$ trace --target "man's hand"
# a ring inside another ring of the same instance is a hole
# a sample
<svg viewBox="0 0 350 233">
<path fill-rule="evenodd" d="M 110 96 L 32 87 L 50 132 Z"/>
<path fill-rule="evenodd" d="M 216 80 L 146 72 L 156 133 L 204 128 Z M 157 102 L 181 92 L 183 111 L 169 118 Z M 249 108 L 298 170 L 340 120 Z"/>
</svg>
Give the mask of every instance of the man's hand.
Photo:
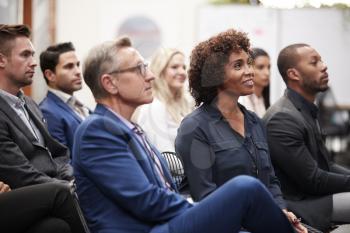
<svg viewBox="0 0 350 233">
<path fill-rule="evenodd" d="M 300 219 L 295 216 L 294 213 L 290 212 L 285 209 L 282 210 L 287 217 L 288 219 L 294 227 L 297 232 L 298 233 L 306 233 L 308 232 L 306 228 L 301 224 Z"/>
<path fill-rule="evenodd" d="M 6 184 L 0 181 L 0 193 L 3 193 L 11 191 L 10 187 Z"/>
</svg>

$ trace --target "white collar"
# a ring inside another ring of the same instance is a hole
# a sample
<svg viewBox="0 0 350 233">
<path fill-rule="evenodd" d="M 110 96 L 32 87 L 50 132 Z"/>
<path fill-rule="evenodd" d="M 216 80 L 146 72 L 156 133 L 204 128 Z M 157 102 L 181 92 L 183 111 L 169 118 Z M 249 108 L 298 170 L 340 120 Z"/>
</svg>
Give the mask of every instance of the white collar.
<svg viewBox="0 0 350 233">
<path fill-rule="evenodd" d="M 60 98 L 64 103 L 68 103 L 68 100 L 73 96 L 71 95 L 70 95 L 60 90 L 51 88 L 52 87 L 48 87 L 48 91 L 52 92 L 54 94 Z"/>
<path fill-rule="evenodd" d="M 118 113 L 113 110 L 109 107 L 105 105 L 106 108 L 110 111 L 122 121 L 126 126 L 132 130 L 133 130 L 134 126 L 135 127 L 133 123 L 132 123 L 128 120 L 122 116 Z"/>
</svg>

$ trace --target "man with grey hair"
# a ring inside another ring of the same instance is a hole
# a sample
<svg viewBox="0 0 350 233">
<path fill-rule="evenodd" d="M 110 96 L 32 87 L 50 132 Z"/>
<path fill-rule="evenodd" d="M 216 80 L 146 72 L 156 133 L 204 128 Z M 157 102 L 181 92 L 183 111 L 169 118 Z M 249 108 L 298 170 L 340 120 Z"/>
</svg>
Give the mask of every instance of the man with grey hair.
<svg viewBox="0 0 350 233">
<path fill-rule="evenodd" d="M 286 217 L 274 202 L 271 196 L 263 185 L 252 177 L 242 176 L 235 178 L 201 202 L 194 205 L 178 194 L 165 161 L 162 158 L 157 149 L 150 144 L 141 127 L 131 121 L 131 117 L 137 107 L 143 104 L 148 104 L 153 100 L 151 82 L 155 78 L 137 49 L 133 48 L 129 39 L 124 37 L 112 42 L 106 42 L 97 46 L 91 50 L 85 62 L 83 72 L 85 81 L 91 89 L 97 103 L 95 111 L 78 127 L 74 144 L 72 161 L 77 183 L 77 191 L 80 198 L 80 203 L 93 233 L 102 232 L 149 232 L 156 233 L 177 232 L 226 233 L 239 232 L 242 226 L 254 232 L 294 232 Z"/>
<path fill-rule="evenodd" d="M 350 223 L 350 170 L 336 164 L 330 160 L 330 156 L 326 148 L 321 129 L 318 120 L 318 109 L 314 102 L 317 93 L 322 92 L 328 89 L 328 78 L 327 67 L 316 50 L 307 44 L 291 44 L 280 51 L 278 58 L 278 69 L 287 87 L 284 96 L 269 108 L 263 119 L 267 127 L 268 143 L 273 164 L 277 175 L 281 183 L 281 188 L 290 210 L 302 217 L 306 223 L 322 230 L 327 230 L 333 222 L 340 223 Z"/>
</svg>

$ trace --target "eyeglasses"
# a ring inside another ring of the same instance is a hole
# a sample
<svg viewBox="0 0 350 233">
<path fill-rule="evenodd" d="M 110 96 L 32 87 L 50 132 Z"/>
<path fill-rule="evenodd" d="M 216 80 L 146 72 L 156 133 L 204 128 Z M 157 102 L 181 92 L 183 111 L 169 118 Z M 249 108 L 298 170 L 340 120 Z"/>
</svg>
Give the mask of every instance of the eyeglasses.
<svg viewBox="0 0 350 233">
<path fill-rule="evenodd" d="M 143 77 L 145 77 L 147 72 L 148 67 L 148 63 L 141 63 L 133 67 L 125 68 L 127 69 L 115 70 L 108 73 L 109 74 L 115 74 L 127 72 L 135 72 L 135 71 L 139 72 L 139 74 Z"/>
</svg>

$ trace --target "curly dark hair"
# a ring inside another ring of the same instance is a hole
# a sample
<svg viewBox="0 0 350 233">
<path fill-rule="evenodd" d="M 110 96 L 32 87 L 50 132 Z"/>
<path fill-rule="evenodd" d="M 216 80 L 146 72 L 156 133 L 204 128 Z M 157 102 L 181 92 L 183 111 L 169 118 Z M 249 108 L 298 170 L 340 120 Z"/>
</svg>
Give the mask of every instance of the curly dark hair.
<svg viewBox="0 0 350 233">
<path fill-rule="evenodd" d="M 233 29 L 228 30 L 218 34 L 205 41 L 199 43 L 193 50 L 190 57 L 190 67 L 188 72 L 190 92 L 195 100 L 196 106 L 198 106 L 202 103 L 210 103 L 217 96 L 218 88 L 222 85 L 225 75 L 225 71 L 224 66 L 228 63 L 230 55 L 234 52 L 239 52 L 242 50 L 250 54 L 250 42 L 246 33 L 237 31 Z"/>
</svg>

